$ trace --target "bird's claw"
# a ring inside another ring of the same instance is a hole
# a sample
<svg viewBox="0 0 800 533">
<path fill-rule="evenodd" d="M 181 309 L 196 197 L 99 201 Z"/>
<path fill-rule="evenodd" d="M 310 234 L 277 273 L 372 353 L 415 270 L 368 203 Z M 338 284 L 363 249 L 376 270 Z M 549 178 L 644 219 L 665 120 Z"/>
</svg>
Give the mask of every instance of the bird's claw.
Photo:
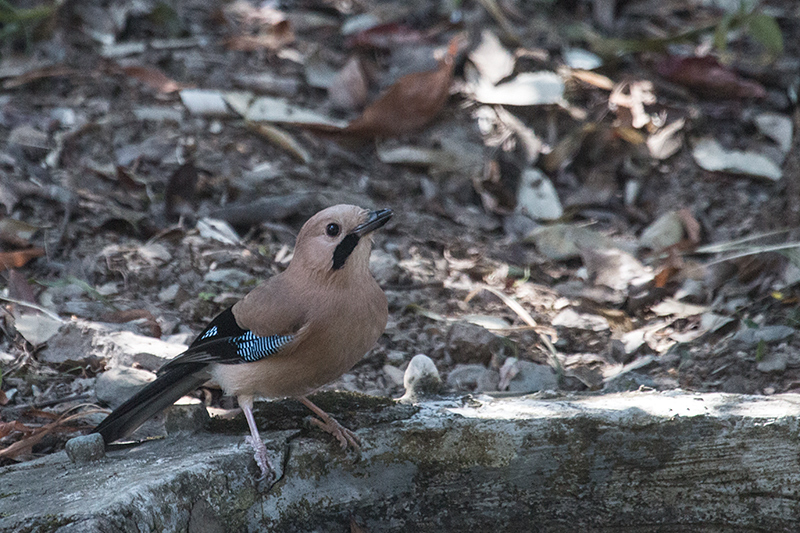
<svg viewBox="0 0 800 533">
<path fill-rule="evenodd" d="M 346 449 L 348 446 L 356 450 L 360 450 L 360 440 L 356 434 L 351 430 L 342 425 L 334 418 L 327 414 L 327 419 L 312 417 L 310 422 L 322 430 L 332 435 L 340 444 L 342 449 Z"/>
<path fill-rule="evenodd" d="M 262 475 L 258 479 L 258 481 L 265 481 L 269 484 L 271 484 L 275 477 L 275 472 L 270 463 L 265 445 L 260 441 L 256 442 L 252 437 L 249 436 L 244 440 L 254 448 L 254 459 L 260 470 Z"/>
</svg>

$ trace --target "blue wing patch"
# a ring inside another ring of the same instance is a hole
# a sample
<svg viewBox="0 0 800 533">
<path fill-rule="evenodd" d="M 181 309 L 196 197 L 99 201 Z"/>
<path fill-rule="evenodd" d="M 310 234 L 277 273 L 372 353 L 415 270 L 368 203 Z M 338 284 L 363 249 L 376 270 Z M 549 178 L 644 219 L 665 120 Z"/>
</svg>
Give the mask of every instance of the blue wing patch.
<svg viewBox="0 0 800 533">
<path fill-rule="evenodd" d="M 198 339 L 199 340 L 203 340 L 217 335 L 218 331 L 218 329 L 216 325 L 215 325 L 202 334 Z"/>
<path fill-rule="evenodd" d="M 294 335 L 274 335 L 265 337 L 256 335 L 251 331 L 247 331 L 242 335 L 227 340 L 235 346 L 237 355 L 245 362 L 254 362 L 277 353 L 286 345 L 294 339 Z"/>
<path fill-rule="evenodd" d="M 232 312 L 232 308 L 228 308 L 214 319 L 200 334 L 186 351 L 167 363 L 159 370 L 159 374 L 179 365 L 194 363 L 204 363 L 237 364 L 257 361 L 278 353 L 288 344 L 294 340 L 295 336 L 290 334 L 280 335 L 258 336 L 251 331 L 242 328 L 238 325 Z"/>
</svg>

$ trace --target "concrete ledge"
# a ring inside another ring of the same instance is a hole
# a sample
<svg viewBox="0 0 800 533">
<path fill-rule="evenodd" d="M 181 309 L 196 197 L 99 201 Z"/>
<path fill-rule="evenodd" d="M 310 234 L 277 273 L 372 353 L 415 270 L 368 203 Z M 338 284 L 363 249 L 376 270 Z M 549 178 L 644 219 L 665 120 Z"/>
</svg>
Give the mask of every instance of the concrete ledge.
<svg viewBox="0 0 800 533">
<path fill-rule="evenodd" d="M 800 395 L 766 397 L 672 392 L 536 398 L 468 398 L 420 404 L 416 411 L 397 405 L 355 414 L 364 448 L 360 458 L 342 451 L 326 436 L 288 431 L 266 431 L 274 457 L 282 457 L 285 475 L 270 489 L 255 480 L 255 467 L 242 436 L 209 433 L 174 437 L 107 454 L 106 460 L 80 465 L 71 464 L 64 453 L 0 470 L 0 530 L 5 531 L 67 532 L 188 531 L 193 533 L 225 531 L 348 532 L 351 515 L 370 532 L 529 531 L 579 531 L 596 530 L 655 531 L 794 531 L 800 529 L 800 450 L 798 420 Z"/>
</svg>

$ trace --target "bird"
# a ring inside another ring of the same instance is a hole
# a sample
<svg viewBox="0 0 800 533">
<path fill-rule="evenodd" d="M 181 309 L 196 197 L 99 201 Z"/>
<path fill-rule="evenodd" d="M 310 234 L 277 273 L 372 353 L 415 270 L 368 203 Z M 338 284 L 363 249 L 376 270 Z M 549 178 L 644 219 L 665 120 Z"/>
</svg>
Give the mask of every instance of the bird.
<svg viewBox="0 0 800 533">
<path fill-rule="evenodd" d="M 314 413 L 313 423 L 336 438 L 343 448 L 359 448 L 358 436 L 307 399 L 307 395 L 347 372 L 371 349 L 385 329 L 388 317 L 387 298 L 369 270 L 373 232 L 386 224 L 393 215 L 392 209 L 367 210 L 356 206 L 340 204 L 319 211 L 303 225 L 297 236 L 293 255 L 286 269 L 263 282 L 211 321 L 184 352 L 163 365 L 157 373 L 157 377 L 117 408 L 94 428 L 107 445 L 129 435 L 148 419 L 210 379 L 216 381 L 227 395 L 235 396 L 244 413 L 250 432 L 246 440 L 252 445 L 256 462 L 264 480 L 275 473 L 253 417 L 254 398 L 296 398 Z"/>
</svg>

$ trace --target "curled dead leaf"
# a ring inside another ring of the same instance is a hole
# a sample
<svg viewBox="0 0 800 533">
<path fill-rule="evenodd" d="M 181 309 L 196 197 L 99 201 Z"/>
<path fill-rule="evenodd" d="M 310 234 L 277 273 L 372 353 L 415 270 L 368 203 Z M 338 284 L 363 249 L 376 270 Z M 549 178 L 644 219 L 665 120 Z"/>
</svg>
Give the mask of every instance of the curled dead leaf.
<svg viewBox="0 0 800 533">
<path fill-rule="evenodd" d="M 183 86 L 170 78 L 159 69 L 152 67 L 140 65 L 134 65 L 130 66 L 122 67 L 122 71 L 128 76 L 137 80 L 157 91 L 161 93 L 168 94 L 184 88 Z"/>
<path fill-rule="evenodd" d="M 161 329 L 156 319 L 151 312 L 144 309 L 131 309 L 129 310 L 117 311 L 102 316 L 101 320 L 112 323 L 124 323 L 136 320 L 144 320 L 144 326 L 149 330 L 151 337 L 160 338 L 162 333 Z"/>
<path fill-rule="evenodd" d="M 341 131 L 343 135 L 363 138 L 393 137 L 416 131 L 428 125 L 443 107 L 449 96 L 449 91 L 453 76 L 454 60 L 462 41 L 461 37 L 455 37 L 450 42 L 447 53 L 435 70 L 410 74 L 402 77 L 374 102 L 367 107 L 361 115 Z"/>
<path fill-rule="evenodd" d="M 397 46 L 418 43 L 424 41 L 424 35 L 420 32 L 402 24 L 394 23 L 386 23 L 365 30 L 348 37 L 345 42 L 345 46 L 349 48 L 357 47 L 370 49 L 382 49 L 389 50 Z"/>
<path fill-rule="evenodd" d="M 15 421 L 4 422 L 0 422 L 0 438 L 3 438 L 16 431 L 21 433 L 23 435 L 28 435 L 34 432 L 36 428 L 32 428 L 27 426 L 21 422 L 15 420 Z"/>
<path fill-rule="evenodd" d="M 3 270 L 11 268 L 19 268 L 24 266 L 31 260 L 45 255 L 45 250 L 41 248 L 36 247 L 27 249 L 8 252 L 0 252 L 0 270 Z"/>
<path fill-rule="evenodd" d="M 720 98 L 742 99 L 749 98 L 766 98 L 766 91 L 762 85 L 757 82 L 744 78 L 732 69 L 721 64 L 714 58 L 709 56 L 699 57 L 677 57 L 671 56 L 662 60 L 657 66 L 657 70 L 660 75 L 671 81 L 685 86 L 702 95 Z"/>
<path fill-rule="evenodd" d="M 8 80 L 4 82 L 3 89 L 11 89 L 25 85 L 39 80 L 48 78 L 70 76 L 76 74 L 77 71 L 70 67 L 63 65 L 51 65 L 34 69 Z"/>
</svg>

